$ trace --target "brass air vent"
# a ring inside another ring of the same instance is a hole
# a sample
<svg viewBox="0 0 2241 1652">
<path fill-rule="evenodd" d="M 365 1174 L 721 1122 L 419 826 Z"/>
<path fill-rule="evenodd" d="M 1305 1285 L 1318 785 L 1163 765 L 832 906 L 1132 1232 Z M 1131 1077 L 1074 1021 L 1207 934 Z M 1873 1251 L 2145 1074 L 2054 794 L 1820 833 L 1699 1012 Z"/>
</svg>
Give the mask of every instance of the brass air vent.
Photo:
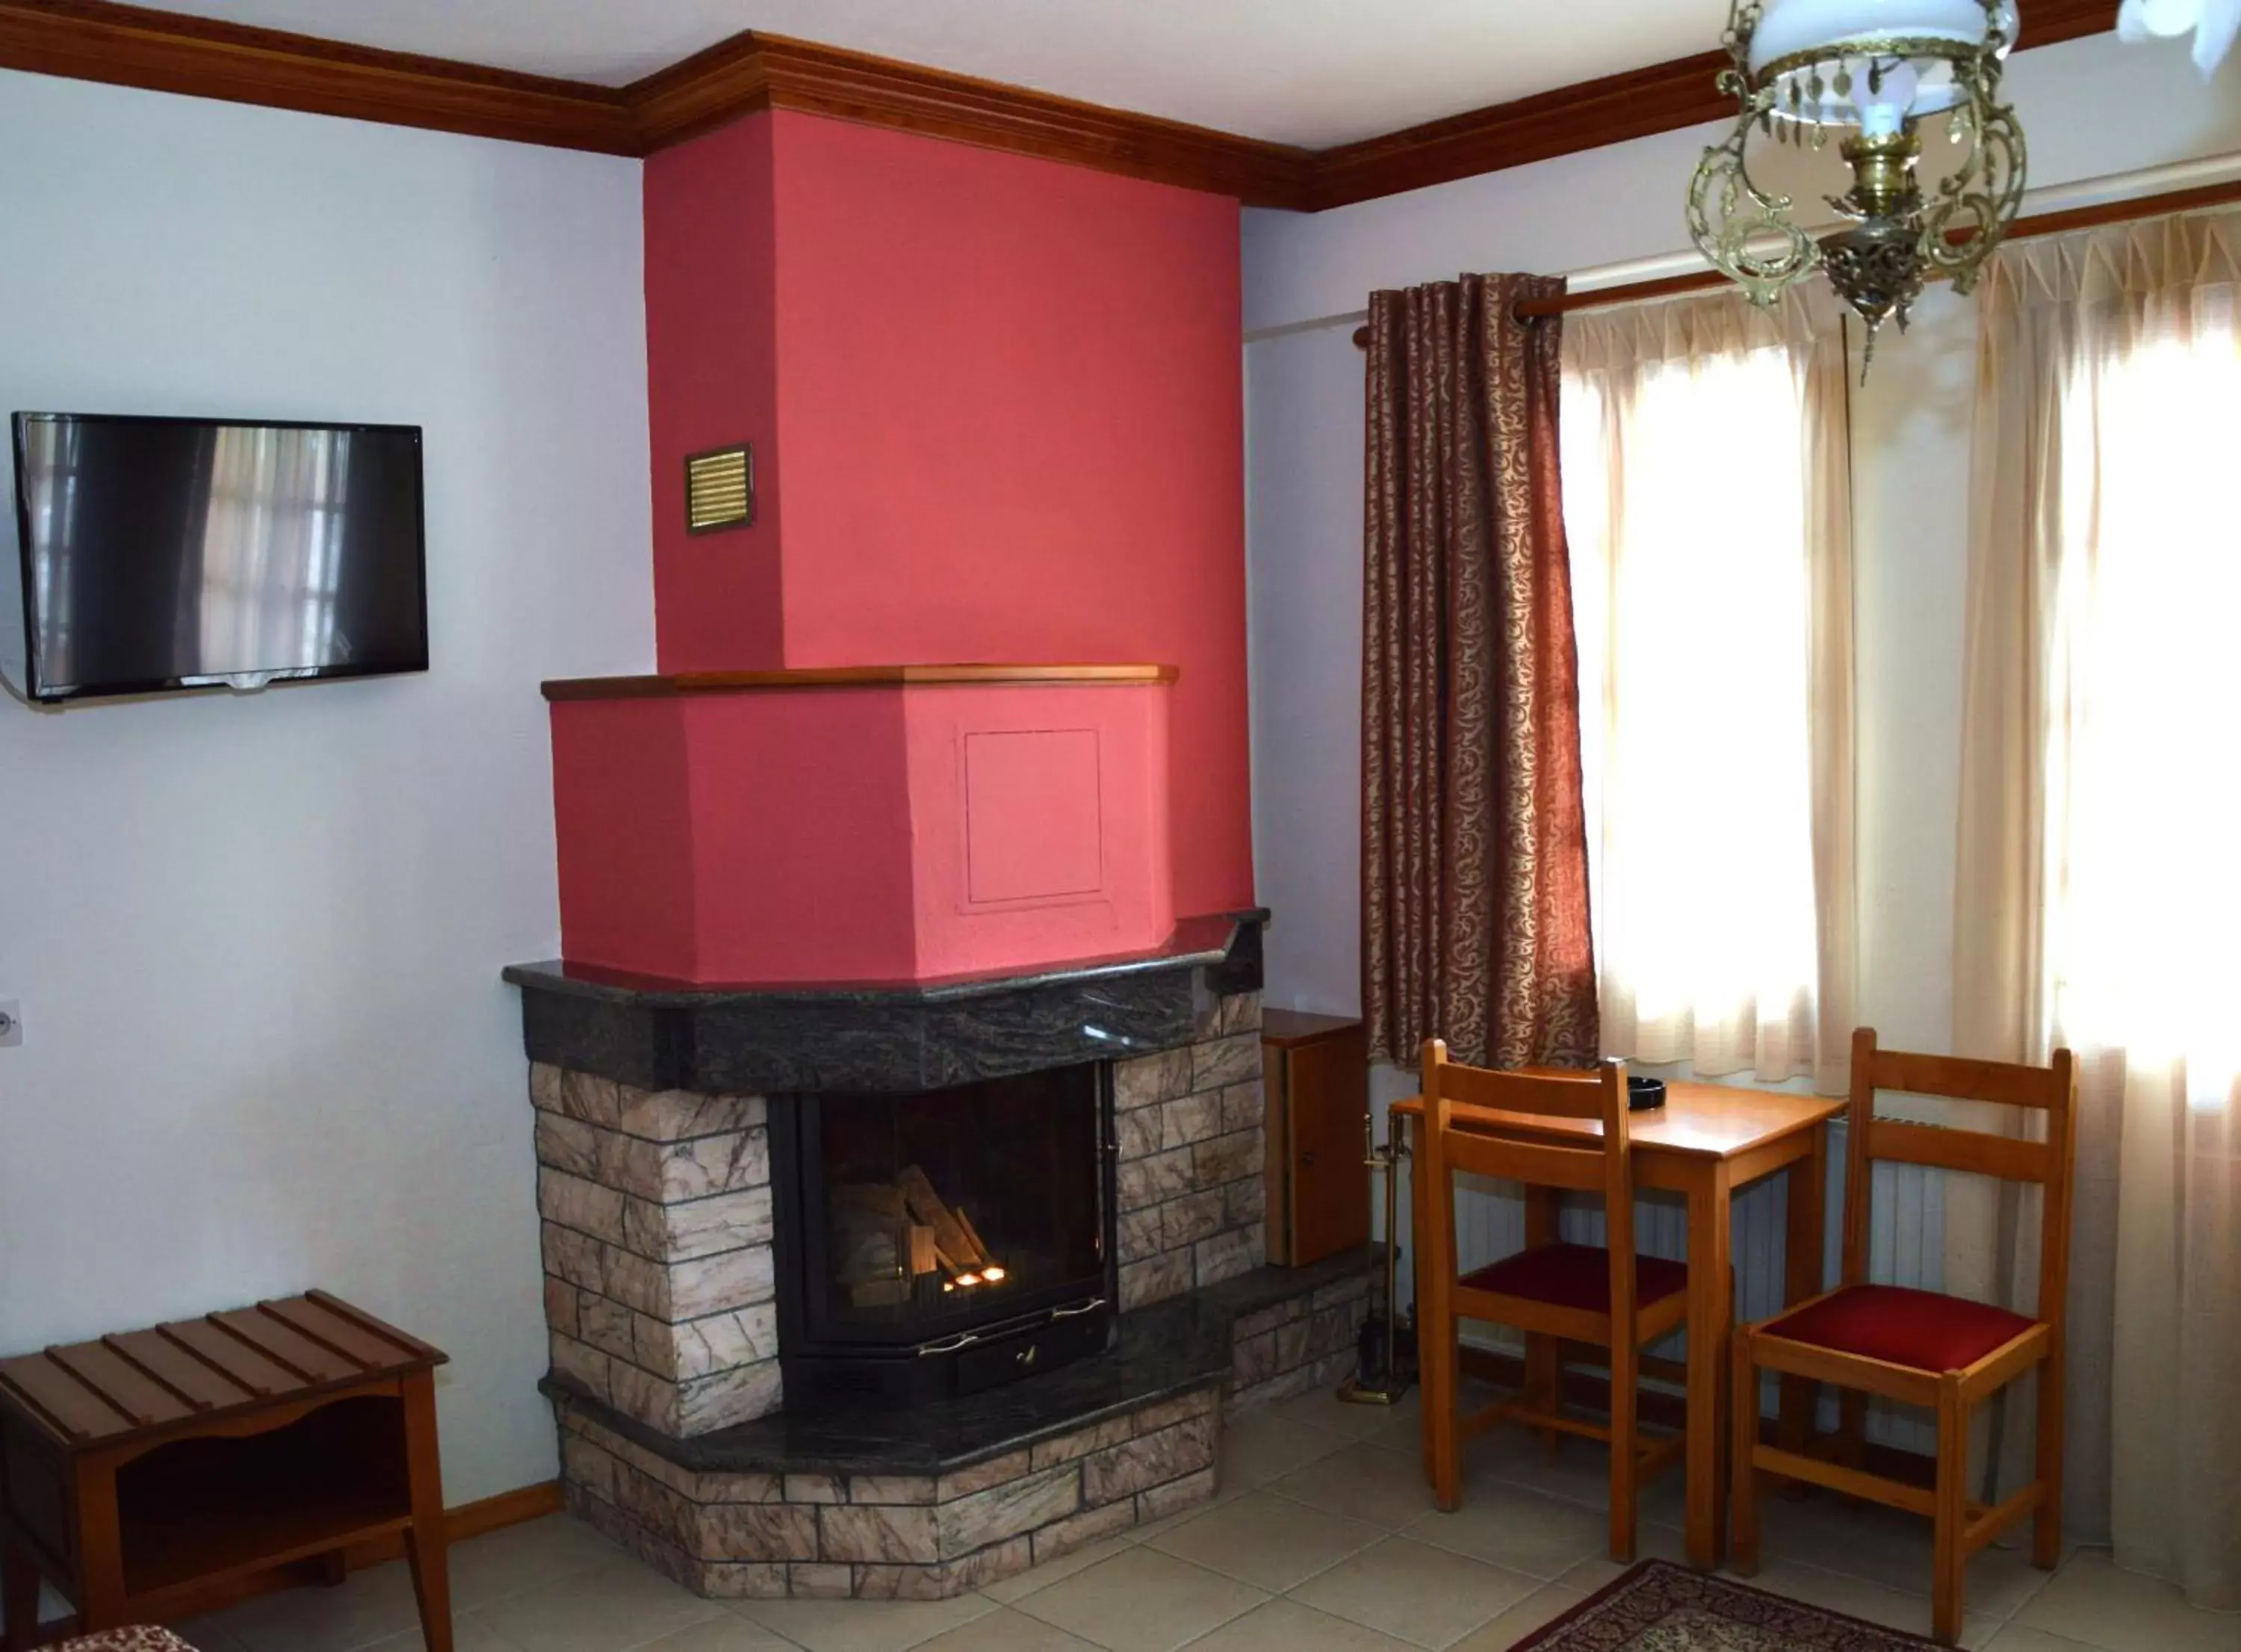
<svg viewBox="0 0 2241 1652">
<path fill-rule="evenodd" d="M 700 534 L 752 525 L 754 518 L 753 475 L 752 446 L 742 445 L 689 456 L 686 461 L 688 532 Z"/>
</svg>

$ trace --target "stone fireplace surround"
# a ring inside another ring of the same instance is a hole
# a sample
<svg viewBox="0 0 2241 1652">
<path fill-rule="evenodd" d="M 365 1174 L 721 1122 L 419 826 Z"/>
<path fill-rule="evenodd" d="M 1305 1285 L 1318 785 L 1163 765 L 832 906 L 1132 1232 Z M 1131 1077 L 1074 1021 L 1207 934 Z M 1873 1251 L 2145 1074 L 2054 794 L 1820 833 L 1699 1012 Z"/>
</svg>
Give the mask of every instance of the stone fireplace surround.
<svg viewBox="0 0 2241 1652">
<path fill-rule="evenodd" d="M 1158 953 L 948 982 L 758 992 L 685 987 L 544 966 L 515 967 L 531 1057 L 552 1369 L 544 1385 L 561 1422 L 565 1484 L 572 1508 L 704 1595 L 936 1598 L 969 1590 L 1094 1540 L 1210 1499 L 1223 1399 L 1301 1391 L 1343 1373 L 1367 1304 L 1360 1253 L 1304 1271 L 1266 1267 L 1259 993 L 1261 912 L 1186 921 Z M 779 1356 L 767 1094 L 816 1089 L 920 1090 L 1101 1058 L 1114 1060 L 1121 1319 L 1112 1350 L 989 1393 L 900 1412 L 785 1408 Z"/>
</svg>

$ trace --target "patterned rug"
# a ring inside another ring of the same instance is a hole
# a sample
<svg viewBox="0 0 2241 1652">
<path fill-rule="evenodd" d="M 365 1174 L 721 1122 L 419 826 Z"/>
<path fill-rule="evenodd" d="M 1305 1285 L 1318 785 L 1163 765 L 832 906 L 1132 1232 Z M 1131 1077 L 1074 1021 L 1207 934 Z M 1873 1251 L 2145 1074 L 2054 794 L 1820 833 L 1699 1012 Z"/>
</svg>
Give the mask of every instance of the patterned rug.
<svg viewBox="0 0 2241 1652">
<path fill-rule="evenodd" d="M 1937 1646 L 1935 1642 L 1769 1594 L 1726 1578 L 1705 1575 L 1667 1561 L 1640 1562 L 1613 1583 L 1514 1648 L 1512 1652 L 1908 1652 Z"/>
</svg>

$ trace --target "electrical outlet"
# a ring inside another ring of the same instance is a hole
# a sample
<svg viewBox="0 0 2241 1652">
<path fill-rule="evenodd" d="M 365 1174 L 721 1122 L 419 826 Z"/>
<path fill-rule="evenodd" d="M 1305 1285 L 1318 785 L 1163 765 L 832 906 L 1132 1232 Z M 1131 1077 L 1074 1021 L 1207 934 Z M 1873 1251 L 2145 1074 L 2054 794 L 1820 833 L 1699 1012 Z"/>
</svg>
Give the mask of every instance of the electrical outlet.
<svg viewBox="0 0 2241 1652">
<path fill-rule="evenodd" d="M 11 1000 L 0 1002 L 0 1048 L 20 1047 L 24 1042 L 20 1003 Z"/>
</svg>

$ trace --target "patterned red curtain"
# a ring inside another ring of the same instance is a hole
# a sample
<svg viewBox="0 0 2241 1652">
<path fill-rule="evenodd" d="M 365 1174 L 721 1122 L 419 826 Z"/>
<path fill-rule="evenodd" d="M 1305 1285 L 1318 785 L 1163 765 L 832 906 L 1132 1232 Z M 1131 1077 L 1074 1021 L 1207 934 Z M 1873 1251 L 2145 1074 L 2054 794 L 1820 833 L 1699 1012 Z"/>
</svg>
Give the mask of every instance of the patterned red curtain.
<svg viewBox="0 0 2241 1652">
<path fill-rule="evenodd" d="M 1575 644 L 1562 508 L 1557 432 L 1561 320 L 1518 321 L 1518 299 L 1561 292 L 1561 281 L 1527 276 L 1475 276 L 1372 297 L 1369 324 L 1363 693 L 1363 994 L 1372 1052 L 1412 1066 L 1424 1038 L 1442 1037 L 1460 1060 L 1499 1067 L 1592 1064 L 1598 1055 L 1598 1024 L 1586 868 Z"/>
</svg>

